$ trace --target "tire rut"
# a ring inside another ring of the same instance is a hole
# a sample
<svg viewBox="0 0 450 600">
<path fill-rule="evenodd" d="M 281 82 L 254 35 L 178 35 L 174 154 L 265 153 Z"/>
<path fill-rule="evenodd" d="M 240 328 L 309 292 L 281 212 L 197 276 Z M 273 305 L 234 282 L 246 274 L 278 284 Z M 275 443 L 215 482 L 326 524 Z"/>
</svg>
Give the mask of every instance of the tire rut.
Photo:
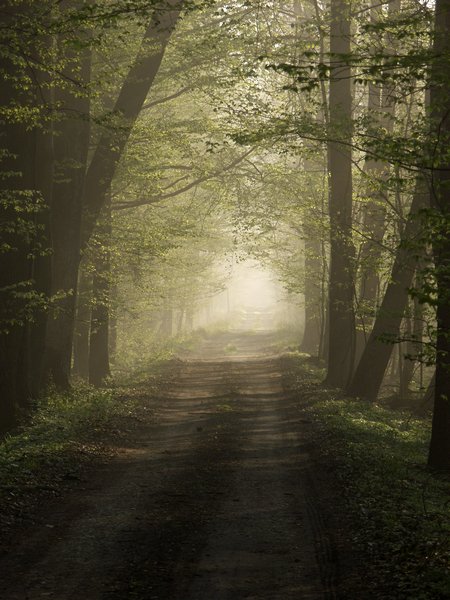
<svg viewBox="0 0 450 600">
<path fill-rule="evenodd" d="M 335 555 L 318 507 L 304 429 L 296 400 L 283 392 L 281 363 L 271 354 L 268 334 L 239 335 L 235 333 L 209 340 L 203 353 L 177 364 L 176 377 L 158 403 L 158 422 L 136 432 L 134 442 L 109 463 L 101 466 L 60 505 L 51 507 L 34 530 L 17 540 L 17 547 L 0 564 L 4 572 L 18 573 L 20 577 L 0 584 L 1 600 L 79 600 L 242 600 L 335 599 Z M 233 357 L 224 356 L 223 347 L 232 342 L 237 350 Z"/>
</svg>

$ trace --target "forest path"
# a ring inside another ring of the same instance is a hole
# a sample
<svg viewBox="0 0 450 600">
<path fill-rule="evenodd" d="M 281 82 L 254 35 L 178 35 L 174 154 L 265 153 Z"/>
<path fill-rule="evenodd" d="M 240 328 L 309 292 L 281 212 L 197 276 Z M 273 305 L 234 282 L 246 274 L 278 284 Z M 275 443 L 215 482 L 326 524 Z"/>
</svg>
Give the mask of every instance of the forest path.
<svg viewBox="0 0 450 600">
<path fill-rule="evenodd" d="M 305 423 L 298 409 L 298 402 L 283 390 L 280 360 L 271 350 L 274 335 L 263 332 L 244 334 L 231 332 L 206 340 L 201 352 L 181 362 L 176 377 L 156 406 L 157 419 L 136 429 L 130 442 L 111 460 L 96 467 L 69 494 L 43 510 L 35 527 L 21 538 L 0 561 L 2 600 L 40 600 L 48 597 L 57 600 L 239 600 L 243 599 L 288 600 L 313 600 L 334 598 L 333 579 L 334 569 L 329 542 L 317 505 L 312 464 L 309 456 Z"/>
</svg>

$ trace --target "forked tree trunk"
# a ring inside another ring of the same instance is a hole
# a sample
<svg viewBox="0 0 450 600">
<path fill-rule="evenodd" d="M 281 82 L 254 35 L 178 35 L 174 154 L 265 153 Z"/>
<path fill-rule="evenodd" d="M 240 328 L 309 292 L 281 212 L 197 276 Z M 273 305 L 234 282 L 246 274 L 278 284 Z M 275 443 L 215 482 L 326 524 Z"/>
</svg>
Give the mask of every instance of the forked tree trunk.
<svg viewBox="0 0 450 600">
<path fill-rule="evenodd" d="M 182 0 L 169 0 L 157 5 L 139 53 L 124 82 L 114 109 L 115 114 L 123 116 L 124 122 L 118 132 L 105 133 L 97 146 L 85 177 L 84 172 L 87 148 L 87 121 L 68 118 L 61 125 L 63 131 L 59 141 L 61 147 L 57 150 L 63 177 L 54 187 L 55 198 L 52 212 L 55 238 L 54 244 L 53 267 L 55 273 L 54 290 L 65 294 L 48 324 L 46 361 L 48 374 L 59 387 L 68 388 L 73 340 L 76 293 L 81 246 L 85 246 L 92 233 L 101 210 L 105 203 L 117 165 L 138 115 L 160 66 L 166 46 L 180 11 Z M 75 98 L 65 91 L 65 107 L 70 106 L 74 114 L 89 114 L 85 98 Z M 83 226 L 81 231 L 81 193 L 84 199 L 84 213 Z M 82 82 L 87 81 L 87 71 L 82 71 Z M 153 47 L 156 42 L 157 46 L 156 53 Z"/>
<path fill-rule="evenodd" d="M 352 128 L 352 93 L 351 70 L 347 63 L 351 48 L 351 27 L 350 4 L 344 0 L 333 0 L 331 4 L 331 23 L 330 38 L 331 72 L 329 97 L 330 135 L 331 140 L 328 144 L 330 237 L 329 317 L 328 369 L 325 384 L 335 387 L 344 387 L 348 382 L 353 366 L 355 330 L 353 305 L 354 285 L 354 250 L 352 240 L 352 152 L 351 148 Z"/>
<path fill-rule="evenodd" d="M 359 314 L 355 348 L 355 365 L 358 364 L 367 341 L 374 320 L 379 290 L 379 261 L 382 254 L 382 243 L 385 231 L 386 205 L 386 200 L 383 196 L 384 192 L 378 188 L 387 182 L 390 172 L 390 166 L 383 161 L 374 159 L 368 155 L 364 167 L 364 172 L 366 176 L 369 190 L 367 203 L 364 207 L 362 223 L 367 238 L 362 244 L 360 256 L 360 284 L 358 296 Z M 372 83 L 368 87 L 368 118 L 374 120 L 374 125 L 382 128 L 387 136 L 393 132 L 395 109 L 393 84 L 386 83 L 382 86 Z M 384 40 L 386 47 L 384 52 L 391 55 L 396 55 L 398 42 L 391 34 L 387 34 Z M 371 10 L 371 22 L 374 26 L 379 22 L 382 6 L 374 0 Z M 388 17 L 393 20 L 400 9 L 400 0 L 394 0 L 388 3 Z"/>
</svg>

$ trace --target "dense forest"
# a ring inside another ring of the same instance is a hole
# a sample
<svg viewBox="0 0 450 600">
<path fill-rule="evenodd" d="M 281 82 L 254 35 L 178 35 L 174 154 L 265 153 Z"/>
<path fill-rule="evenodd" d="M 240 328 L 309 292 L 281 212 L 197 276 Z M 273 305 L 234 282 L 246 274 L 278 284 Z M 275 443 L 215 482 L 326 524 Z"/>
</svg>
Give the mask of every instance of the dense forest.
<svg viewBox="0 0 450 600">
<path fill-rule="evenodd" d="M 143 377 L 153 364 L 165 365 L 165 379 L 180 368 L 173 353 L 224 328 L 276 330 L 290 353 L 315 368 L 318 394 L 338 395 L 351 412 L 357 401 L 375 411 L 380 406 L 422 422 L 428 454 L 423 460 L 424 477 L 445 481 L 450 469 L 450 0 L 328 0 L 5 0 L 0 2 L 0 234 L 0 428 L 6 444 L 29 429 L 49 398 L 90 398 Z M 169 598 L 224 598 L 196 590 L 190 595 L 153 596 Z M 433 595 L 382 595 L 378 598 L 446 598 L 444 591 Z M 291 598 L 283 593 L 257 598 Z M 224 348 L 232 356 L 234 340 Z"/>
</svg>

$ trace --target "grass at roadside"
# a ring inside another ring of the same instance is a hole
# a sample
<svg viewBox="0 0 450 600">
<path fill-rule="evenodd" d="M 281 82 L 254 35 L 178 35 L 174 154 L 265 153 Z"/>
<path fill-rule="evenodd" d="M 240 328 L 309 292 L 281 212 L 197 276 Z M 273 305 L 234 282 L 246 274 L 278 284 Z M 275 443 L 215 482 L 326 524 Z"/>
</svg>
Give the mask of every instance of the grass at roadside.
<svg viewBox="0 0 450 600">
<path fill-rule="evenodd" d="M 84 467 L 97 458 L 107 457 L 110 453 L 111 442 L 127 435 L 127 430 L 150 413 L 142 397 L 149 394 L 149 390 L 111 388 L 100 390 L 78 384 L 69 394 L 51 392 L 37 403 L 35 412 L 28 423 L 0 442 L 0 527 L 4 532 L 13 524 L 28 518 L 31 506 L 59 495 L 62 489 L 78 479 Z"/>
<path fill-rule="evenodd" d="M 112 367 L 113 379 L 120 381 L 121 385 L 134 385 L 147 384 L 149 379 L 149 373 L 160 378 L 170 376 L 180 359 L 201 347 L 206 340 L 226 332 L 227 328 L 223 322 L 204 328 L 198 328 L 192 331 L 166 339 L 154 340 L 150 346 L 140 348 L 138 353 L 123 353 Z"/>
<path fill-rule="evenodd" d="M 0 531 L 4 532 L 13 524 L 29 517 L 33 505 L 59 495 L 63 489 L 81 477 L 83 469 L 95 459 L 108 457 L 118 440 L 127 437 L 128 433 L 142 421 L 151 417 L 152 411 L 149 407 L 148 398 L 155 397 L 173 376 L 178 367 L 179 361 L 177 354 L 187 353 L 201 343 L 208 333 L 201 330 L 172 339 L 153 348 L 151 353 L 143 353 L 141 360 L 132 368 L 126 365 L 115 369 L 113 378 L 105 389 L 95 389 L 80 381 L 75 381 L 72 390 L 67 393 L 50 392 L 36 403 L 32 416 L 25 425 L 0 441 Z"/>
<path fill-rule="evenodd" d="M 425 467 L 430 431 L 429 420 L 415 418 L 407 412 L 396 411 L 344 397 L 334 390 L 325 389 L 320 386 L 322 373 L 313 363 L 294 353 L 285 358 L 290 388 L 298 392 L 301 408 L 317 425 L 315 447 L 322 461 L 329 465 L 342 499 L 342 509 L 349 517 L 350 530 L 349 534 L 364 571 L 360 582 L 362 589 L 357 600 L 442 600 L 450 598 L 450 479 L 431 472 Z"/>
</svg>

